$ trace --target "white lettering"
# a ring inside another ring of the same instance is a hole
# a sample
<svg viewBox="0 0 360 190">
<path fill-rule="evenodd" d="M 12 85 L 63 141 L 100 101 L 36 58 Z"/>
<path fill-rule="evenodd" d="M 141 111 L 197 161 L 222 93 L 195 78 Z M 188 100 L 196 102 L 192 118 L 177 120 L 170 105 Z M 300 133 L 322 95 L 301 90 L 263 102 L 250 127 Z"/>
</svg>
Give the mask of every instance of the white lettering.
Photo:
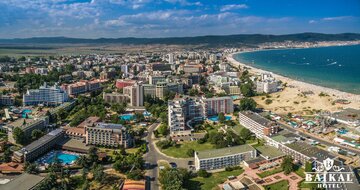
<svg viewBox="0 0 360 190">
<path fill-rule="evenodd" d="M 306 176 L 305 180 L 311 182 L 309 181 L 313 181 L 312 180 L 313 175 L 311 174 L 306 173 Z"/>
</svg>

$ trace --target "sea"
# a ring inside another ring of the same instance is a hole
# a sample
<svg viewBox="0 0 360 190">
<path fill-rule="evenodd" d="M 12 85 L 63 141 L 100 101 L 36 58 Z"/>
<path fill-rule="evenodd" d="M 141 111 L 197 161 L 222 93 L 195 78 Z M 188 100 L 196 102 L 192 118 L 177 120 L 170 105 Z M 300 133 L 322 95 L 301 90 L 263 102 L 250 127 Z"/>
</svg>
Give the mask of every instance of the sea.
<svg viewBox="0 0 360 190">
<path fill-rule="evenodd" d="M 297 80 L 313 84 L 356 94 L 360 94 L 360 45 L 350 45 L 348 46 L 338 46 L 322 47 L 298 49 L 287 49 L 265 50 L 250 52 L 238 53 L 233 56 L 235 60 L 253 67 L 261 69 Z"/>
</svg>

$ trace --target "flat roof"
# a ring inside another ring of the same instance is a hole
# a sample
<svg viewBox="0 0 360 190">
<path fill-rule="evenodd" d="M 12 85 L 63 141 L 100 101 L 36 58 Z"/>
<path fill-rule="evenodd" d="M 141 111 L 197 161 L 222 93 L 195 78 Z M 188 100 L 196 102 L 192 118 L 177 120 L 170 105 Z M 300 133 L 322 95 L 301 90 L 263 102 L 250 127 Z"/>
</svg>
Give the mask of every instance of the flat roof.
<svg viewBox="0 0 360 190">
<path fill-rule="evenodd" d="M 273 122 L 260 115 L 256 113 L 249 111 L 245 111 L 243 112 L 239 112 L 242 114 L 253 120 L 258 123 L 264 126 L 266 126 L 271 123 Z"/>
<path fill-rule="evenodd" d="M 64 148 L 65 149 L 71 149 L 82 150 L 82 152 L 88 152 L 88 150 L 89 150 L 91 146 L 86 146 L 86 144 L 80 140 L 73 139 L 69 138 L 70 139 L 66 139 L 59 143 L 57 144 L 60 146 Z"/>
<path fill-rule="evenodd" d="M 333 113 L 332 116 L 334 118 L 340 119 L 343 120 L 347 120 L 351 121 L 360 120 L 360 110 L 351 108 L 347 108 L 347 109 L 342 110 L 338 112 Z"/>
<path fill-rule="evenodd" d="M 316 160 L 321 162 L 326 159 L 329 158 L 333 159 L 336 157 L 330 153 L 326 151 L 313 146 L 306 143 L 297 141 L 297 142 L 286 144 L 286 146 L 309 157 L 312 158 L 316 159 Z"/>
<path fill-rule="evenodd" d="M 259 151 L 260 154 L 268 159 L 271 159 L 279 157 L 285 156 L 285 154 L 276 148 L 271 146 L 266 146 L 267 145 L 263 146 L 259 146 L 254 148 Z"/>
<path fill-rule="evenodd" d="M 23 174 L 19 176 L 7 183 L 3 185 L 0 185 L 0 189 L 5 190 L 28 190 L 33 188 L 42 181 L 45 177 L 40 176 L 26 173 Z"/>
<path fill-rule="evenodd" d="M 108 123 L 99 122 L 95 127 L 97 128 L 110 129 L 122 129 L 124 128 L 123 125 L 120 124 Z"/>
<path fill-rule="evenodd" d="M 208 150 L 203 151 L 199 151 L 198 150 L 197 155 L 199 159 L 204 159 L 216 157 L 222 157 L 236 154 L 246 152 L 255 150 L 252 146 L 245 144 L 246 145 L 242 145 L 225 148 Z"/>
<path fill-rule="evenodd" d="M 42 145 L 47 143 L 56 136 L 64 130 L 62 129 L 56 129 L 52 131 L 45 135 L 39 139 L 33 142 L 25 147 L 23 148 L 27 151 L 32 151 Z"/>
</svg>

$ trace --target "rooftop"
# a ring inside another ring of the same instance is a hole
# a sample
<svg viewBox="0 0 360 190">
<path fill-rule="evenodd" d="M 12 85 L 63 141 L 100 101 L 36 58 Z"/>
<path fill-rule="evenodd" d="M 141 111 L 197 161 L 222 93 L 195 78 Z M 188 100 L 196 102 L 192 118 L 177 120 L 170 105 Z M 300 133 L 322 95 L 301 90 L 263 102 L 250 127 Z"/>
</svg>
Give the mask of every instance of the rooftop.
<svg viewBox="0 0 360 190">
<path fill-rule="evenodd" d="M 22 149 L 20 150 L 28 151 L 32 151 L 39 147 L 39 146 L 43 145 L 47 143 L 54 138 L 59 134 L 64 131 L 62 130 L 64 129 L 56 129 L 52 131 L 45 135 L 39 139 L 33 142 Z"/>
<path fill-rule="evenodd" d="M 336 157 L 330 153 L 326 151 L 313 146 L 306 143 L 297 141 L 297 142 L 292 143 L 285 145 L 288 147 L 309 157 L 314 159 L 320 162 L 328 158 L 334 159 Z"/>
<path fill-rule="evenodd" d="M 42 181 L 45 177 L 40 176 L 31 174 L 29 174 L 25 173 L 21 175 L 8 183 L 4 185 L 0 185 L 0 189 L 5 190 L 15 190 L 13 189 L 20 190 L 28 190 L 33 188 Z"/>
<path fill-rule="evenodd" d="M 253 120 L 258 123 L 264 126 L 266 126 L 270 124 L 271 123 L 273 122 L 269 120 L 256 113 L 249 111 L 245 111 L 240 113 L 242 114 Z"/>
<path fill-rule="evenodd" d="M 247 152 L 255 150 L 252 146 L 245 144 L 247 145 L 242 145 L 225 148 L 208 150 L 202 151 L 197 152 L 198 158 L 200 159 L 204 159 L 218 157 L 223 157 L 240 153 Z"/>
<path fill-rule="evenodd" d="M 89 117 L 86 119 L 76 127 L 80 128 L 84 128 L 86 126 L 93 126 L 95 123 L 100 121 L 100 118 L 95 116 L 90 116 L 92 117 Z"/>
<path fill-rule="evenodd" d="M 99 122 L 95 127 L 97 128 L 110 129 L 123 129 L 124 127 L 124 126 L 120 124 L 108 123 Z"/>
<path fill-rule="evenodd" d="M 271 146 L 259 146 L 254 148 L 259 151 L 260 154 L 268 159 L 271 159 L 280 157 L 285 156 L 285 154 L 276 148 Z"/>
</svg>

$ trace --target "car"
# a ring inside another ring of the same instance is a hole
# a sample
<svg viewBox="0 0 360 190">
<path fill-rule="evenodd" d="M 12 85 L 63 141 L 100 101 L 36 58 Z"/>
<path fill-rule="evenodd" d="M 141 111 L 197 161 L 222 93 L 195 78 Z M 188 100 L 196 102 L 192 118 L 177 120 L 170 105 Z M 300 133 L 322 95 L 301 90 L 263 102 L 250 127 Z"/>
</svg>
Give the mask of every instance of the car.
<svg viewBox="0 0 360 190">
<path fill-rule="evenodd" d="M 173 162 L 171 162 L 169 163 L 172 168 L 177 168 L 177 164 Z"/>
</svg>

